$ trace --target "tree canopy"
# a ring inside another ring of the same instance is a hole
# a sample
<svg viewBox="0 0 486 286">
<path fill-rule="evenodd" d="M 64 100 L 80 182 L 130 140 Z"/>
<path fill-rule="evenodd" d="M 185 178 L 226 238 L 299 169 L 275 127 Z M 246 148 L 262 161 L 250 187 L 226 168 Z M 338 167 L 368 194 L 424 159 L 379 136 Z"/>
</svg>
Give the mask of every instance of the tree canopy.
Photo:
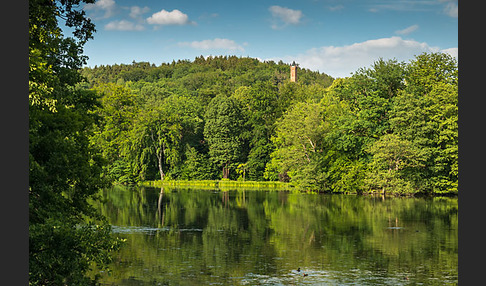
<svg viewBox="0 0 486 286">
<path fill-rule="evenodd" d="M 100 175 L 104 164 L 103 156 L 91 140 L 98 117 L 94 112 L 99 104 L 98 95 L 95 91 L 81 88 L 78 84 L 83 80 L 78 70 L 85 64 L 86 57 L 82 55 L 82 47 L 95 31 L 94 26 L 79 7 L 80 2 L 89 3 L 94 2 L 77 0 L 55 1 L 30 0 L 29 5 L 29 285 L 92 285 L 92 280 L 87 274 L 92 267 L 104 268 L 111 259 L 111 253 L 119 247 L 120 241 L 111 237 L 110 228 L 89 202 L 99 189 L 107 185 Z M 73 37 L 66 37 L 58 26 L 61 19 L 67 27 L 73 28 Z"/>
<path fill-rule="evenodd" d="M 358 69 L 352 76 L 335 80 L 326 74 L 298 68 L 298 82 L 290 82 L 290 65 L 280 62 L 261 62 L 255 59 L 230 56 L 212 57 L 196 57 L 194 61 L 182 60 L 157 66 L 147 63 L 141 63 L 85 68 L 80 72 L 89 79 L 89 86 L 95 89 L 108 83 L 124 87 L 139 98 L 140 117 L 158 121 L 157 126 L 166 137 L 174 132 L 165 128 L 167 120 L 177 122 L 181 120 L 171 118 L 180 112 L 165 113 L 162 109 L 155 110 L 156 103 L 176 95 L 184 97 L 193 106 L 198 106 L 197 111 L 185 106 L 187 122 L 194 122 L 185 126 L 191 136 L 175 137 L 169 141 L 179 146 L 172 151 L 177 161 L 164 161 L 165 173 L 172 179 L 222 179 L 279 180 L 288 181 L 299 189 L 329 192 L 359 193 L 376 191 L 398 194 L 429 193 L 457 193 L 457 61 L 449 55 L 438 53 L 423 53 L 408 63 L 378 58 L 371 66 Z M 161 158 L 154 149 L 151 156 L 137 170 L 133 180 L 150 180 L 156 180 L 155 158 Z"/>
</svg>

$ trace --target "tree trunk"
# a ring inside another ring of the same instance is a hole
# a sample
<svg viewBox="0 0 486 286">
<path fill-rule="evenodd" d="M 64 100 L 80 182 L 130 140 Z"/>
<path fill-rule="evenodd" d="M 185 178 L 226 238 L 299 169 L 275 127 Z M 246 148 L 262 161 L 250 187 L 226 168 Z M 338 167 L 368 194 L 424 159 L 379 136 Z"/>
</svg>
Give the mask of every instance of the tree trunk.
<svg viewBox="0 0 486 286">
<path fill-rule="evenodd" d="M 164 153 L 165 148 L 163 143 L 163 145 L 160 151 L 157 151 L 155 152 L 158 160 L 158 165 L 161 181 L 163 181 L 165 175 L 162 168 L 162 161 Z M 157 142 L 154 137 L 153 131 L 151 129 L 151 138 L 154 144 L 158 143 Z"/>
<path fill-rule="evenodd" d="M 162 154 L 158 153 L 160 154 L 157 154 L 158 162 L 159 174 L 160 172 L 161 181 L 165 180 L 164 179 L 165 174 L 164 173 L 162 167 Z"/>
<path fill-rule="evenodd" d="M 223 168 L 223 179 L 227 179 L 229 176 L 229 170 L 227 162 Z"/>
</svg>

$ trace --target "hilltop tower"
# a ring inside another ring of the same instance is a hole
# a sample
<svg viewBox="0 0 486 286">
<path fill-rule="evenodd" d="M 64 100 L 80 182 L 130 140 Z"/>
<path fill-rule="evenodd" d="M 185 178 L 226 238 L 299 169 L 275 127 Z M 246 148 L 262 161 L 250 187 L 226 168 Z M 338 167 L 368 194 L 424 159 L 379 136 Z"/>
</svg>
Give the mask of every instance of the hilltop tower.
<svg viewBox="0 0 486 286">
<path fill-rule="evenodd" d="M 292 82 L 296 82 L 297 80 L 297 65 L 294 61 L 290 67 L 290 81 Z"/>
</svg>

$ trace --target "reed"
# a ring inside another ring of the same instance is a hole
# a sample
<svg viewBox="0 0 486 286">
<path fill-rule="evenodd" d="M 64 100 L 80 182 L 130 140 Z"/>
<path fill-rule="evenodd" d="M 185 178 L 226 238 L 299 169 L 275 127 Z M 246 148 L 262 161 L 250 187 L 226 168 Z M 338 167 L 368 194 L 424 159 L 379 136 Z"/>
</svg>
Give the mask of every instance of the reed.
<svg viewBox="0 0 486 286">
<path fill-rule="evenodd" d="M 221 180 L 195 180 L 191 181 L 183 180 L 165 180 L 163 181 L 158 180 L 154 181 L 145 181 L 140 184 L 144 186 L 159 187 L 186 187 L 206 189 L 215 189 L 226 190 L 238 188 L 253 189 L 261 189 L 284 190 L 291 190 L 292 186 L 288 183 L 281 182 L 275 181 L 243 181 Z"/>
</svg>

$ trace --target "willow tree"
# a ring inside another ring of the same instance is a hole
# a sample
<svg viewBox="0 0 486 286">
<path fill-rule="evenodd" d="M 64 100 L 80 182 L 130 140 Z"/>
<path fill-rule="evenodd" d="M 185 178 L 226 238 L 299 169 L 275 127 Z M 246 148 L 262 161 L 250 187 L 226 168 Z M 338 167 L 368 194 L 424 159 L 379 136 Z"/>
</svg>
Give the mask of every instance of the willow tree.
<svg viewBox="0 0 486 286">
<path fill-rule="evenodd" d="M 154 99 L 147 101 L 141 109 L 134 123 L 130 136 L 131 140 L 130 155 L 133 159 L 140 180 L 146 180 L 151 163 L 155 163 L 160 180 L 164 180 L 169 171 L 172 171 L 183 161 L 186 149 L 194 139 L 201 131 L 203 122 L 201 113 L 202 109 L 192 97 L 177 95 L 173 95 L 163 99 Z"/>
</svg>

